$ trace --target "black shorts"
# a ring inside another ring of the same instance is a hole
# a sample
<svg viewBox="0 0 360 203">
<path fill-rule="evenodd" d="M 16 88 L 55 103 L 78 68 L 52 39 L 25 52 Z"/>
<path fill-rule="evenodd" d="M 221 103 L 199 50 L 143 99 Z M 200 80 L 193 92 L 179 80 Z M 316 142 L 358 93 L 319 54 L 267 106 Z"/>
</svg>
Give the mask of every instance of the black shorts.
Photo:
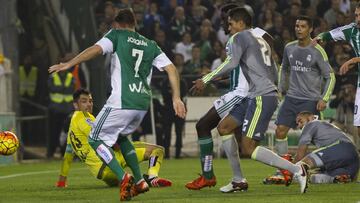
<svg viewBox="0 0 360 203">
<path fill-rule="evenodd" d="M 276 125 L 283 125 L 292 128 L 296 128 L 296 120 L 297 114 L 303 111 L 307 111 L 311 112 L 315 115 L 320 115 L 319 111 L 317 111 L 317 101 L 303 100 L 286 96 L 285 97 L 284 101 L 282 104 L 279 110 L 276 121 L 275 122 Z"/>
<path fill-rule="evenodd" d="M 257 141 L 261 141 L 263 138 L 273 114 L 277 107 L 278 103 L 277 96 L 259 96 L 251 99 L 249 98 L 243 100 L 243 102 L 236 104 L 229 114 L 238 122 L 238 126 L 242 126 L 242 132 L 243 136 L 246 136 Z"/>
<path fill-rule="evenodd" d="M 359 157 L 355 147 L 352 143 L 344 142 L 339 142 L 326 147 L 324 147 L 314 151 L 313 153 L 321 159 L 324 164 L 325 172 L 332 176 L 341 175 L 347 174 L 345 175 L 350 175 L 353 180 L 358 172 L 359 168 Z"/>
</svg>

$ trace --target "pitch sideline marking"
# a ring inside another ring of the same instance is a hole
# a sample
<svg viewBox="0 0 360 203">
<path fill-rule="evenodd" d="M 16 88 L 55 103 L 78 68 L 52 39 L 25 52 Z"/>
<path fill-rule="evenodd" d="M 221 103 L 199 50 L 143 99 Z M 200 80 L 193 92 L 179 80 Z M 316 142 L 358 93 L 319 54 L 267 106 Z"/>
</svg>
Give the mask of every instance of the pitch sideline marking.
<svg viewBox="0 0 360 203">
<path fill-rule="evenodd" d="M 50 173 L 59 172 L 59 170 L 50 170 L 46 171 L 41 171 L 33 172 L 21 173 L 9 175 L 4 176 L 0 176 L 0 179 L 15 178 L 13 177 L 28 176 L 32 175 L 45 174 Z M 76 169 L 72 169 L 71 171 L 75 171 L 84 170 L 87 168 L 80 168 Z"/>
</svg>

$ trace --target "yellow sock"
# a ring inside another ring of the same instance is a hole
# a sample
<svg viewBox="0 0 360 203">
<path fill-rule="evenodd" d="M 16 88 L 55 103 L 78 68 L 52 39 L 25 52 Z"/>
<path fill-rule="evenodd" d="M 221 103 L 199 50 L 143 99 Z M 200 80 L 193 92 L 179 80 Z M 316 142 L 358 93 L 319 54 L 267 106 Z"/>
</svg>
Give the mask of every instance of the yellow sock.
<svg viewBox="0 0 360 203">
<path fill-rule="evenodd" d="M 151 153 L 149 159 L 149 165 L 148 172 L 149 178 L 157 177 L 160 169 L 160 167 L 162 163 L 164 155 L 164 151 L 163 148 L 155 148 Z"/>
</svg>

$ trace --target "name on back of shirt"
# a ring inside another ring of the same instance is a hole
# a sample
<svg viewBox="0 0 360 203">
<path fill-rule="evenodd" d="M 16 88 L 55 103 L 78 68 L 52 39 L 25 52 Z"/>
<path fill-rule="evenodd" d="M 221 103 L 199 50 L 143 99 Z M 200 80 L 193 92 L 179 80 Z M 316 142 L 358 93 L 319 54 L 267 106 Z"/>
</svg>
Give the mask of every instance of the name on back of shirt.
<svg viewBox="0 0 360 203">
<path fill-rule="evenodd" d="M 144 46 L 148 46 L 147 42 L 146 42 L 142 40 L 136 39 L 132 37 L 128 37 L 127 43 L 128 42 L 138 45 Z"/>
</svg>

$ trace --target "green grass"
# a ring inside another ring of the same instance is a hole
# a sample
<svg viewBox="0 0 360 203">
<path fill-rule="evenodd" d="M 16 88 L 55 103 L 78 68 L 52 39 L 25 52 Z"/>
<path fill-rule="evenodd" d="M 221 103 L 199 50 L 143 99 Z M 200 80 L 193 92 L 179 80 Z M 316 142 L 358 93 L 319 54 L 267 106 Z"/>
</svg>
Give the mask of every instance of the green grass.
<svg viewBox="0 0 360 203">
<path fill-rule="evenodd" d="M 133 198 L 131 202 L 194 202 L 198 203 L 227 202 L 289 202 L 293 203 L 298 202 L 304 203 L 313 202 L 360 202 L 360 184 L 356 183 L 344 184 L 314 185 L 310 185 L 307 193 L 303 195 L 299 193 L 299 184 L 294 184 L 288 187 L 263 185 L 261 182 L 264 177 L 274 172 L 272 168 L 261 164 L 252 160 L 242 160 L 241 164 L 244 172 L 249 182 L 249 191 L 229 194 L 223 194 L 218 191 L 222 185 L 227 184 L 231 177 L 231 172 L 226 159 L 217 159 L 214 161 L 216 174 L 218 183 L 215 187 L 209 188 L 205 188 L 200 191 L 189 191 L 184 186 L 185 183 L 197 177 L 200 168 L 199 159 L 183 159 L 179 160 L 165 160 L 159 175 L 173 180 L 173 186 L 168 188 L 153 188 L 147 193 Z M 17 202 L 34 202 L 38 203 L 43 202 L 118 202 L 118 188 L 109 188 L 102 182 L 97 180 L 91 176 L 84 164 L 74 162 L 68 178 L 68 187 L 64 189 L 57 188 L 54 186 L 57 179 L 60 162 L 56 161 L 52 162 L 25 164 L 18 164 L 6 166 L 0 166 L 0 203 Z M 142 171 L 146 170 L 146 164 L 142 164 Z"/>
</svg>

